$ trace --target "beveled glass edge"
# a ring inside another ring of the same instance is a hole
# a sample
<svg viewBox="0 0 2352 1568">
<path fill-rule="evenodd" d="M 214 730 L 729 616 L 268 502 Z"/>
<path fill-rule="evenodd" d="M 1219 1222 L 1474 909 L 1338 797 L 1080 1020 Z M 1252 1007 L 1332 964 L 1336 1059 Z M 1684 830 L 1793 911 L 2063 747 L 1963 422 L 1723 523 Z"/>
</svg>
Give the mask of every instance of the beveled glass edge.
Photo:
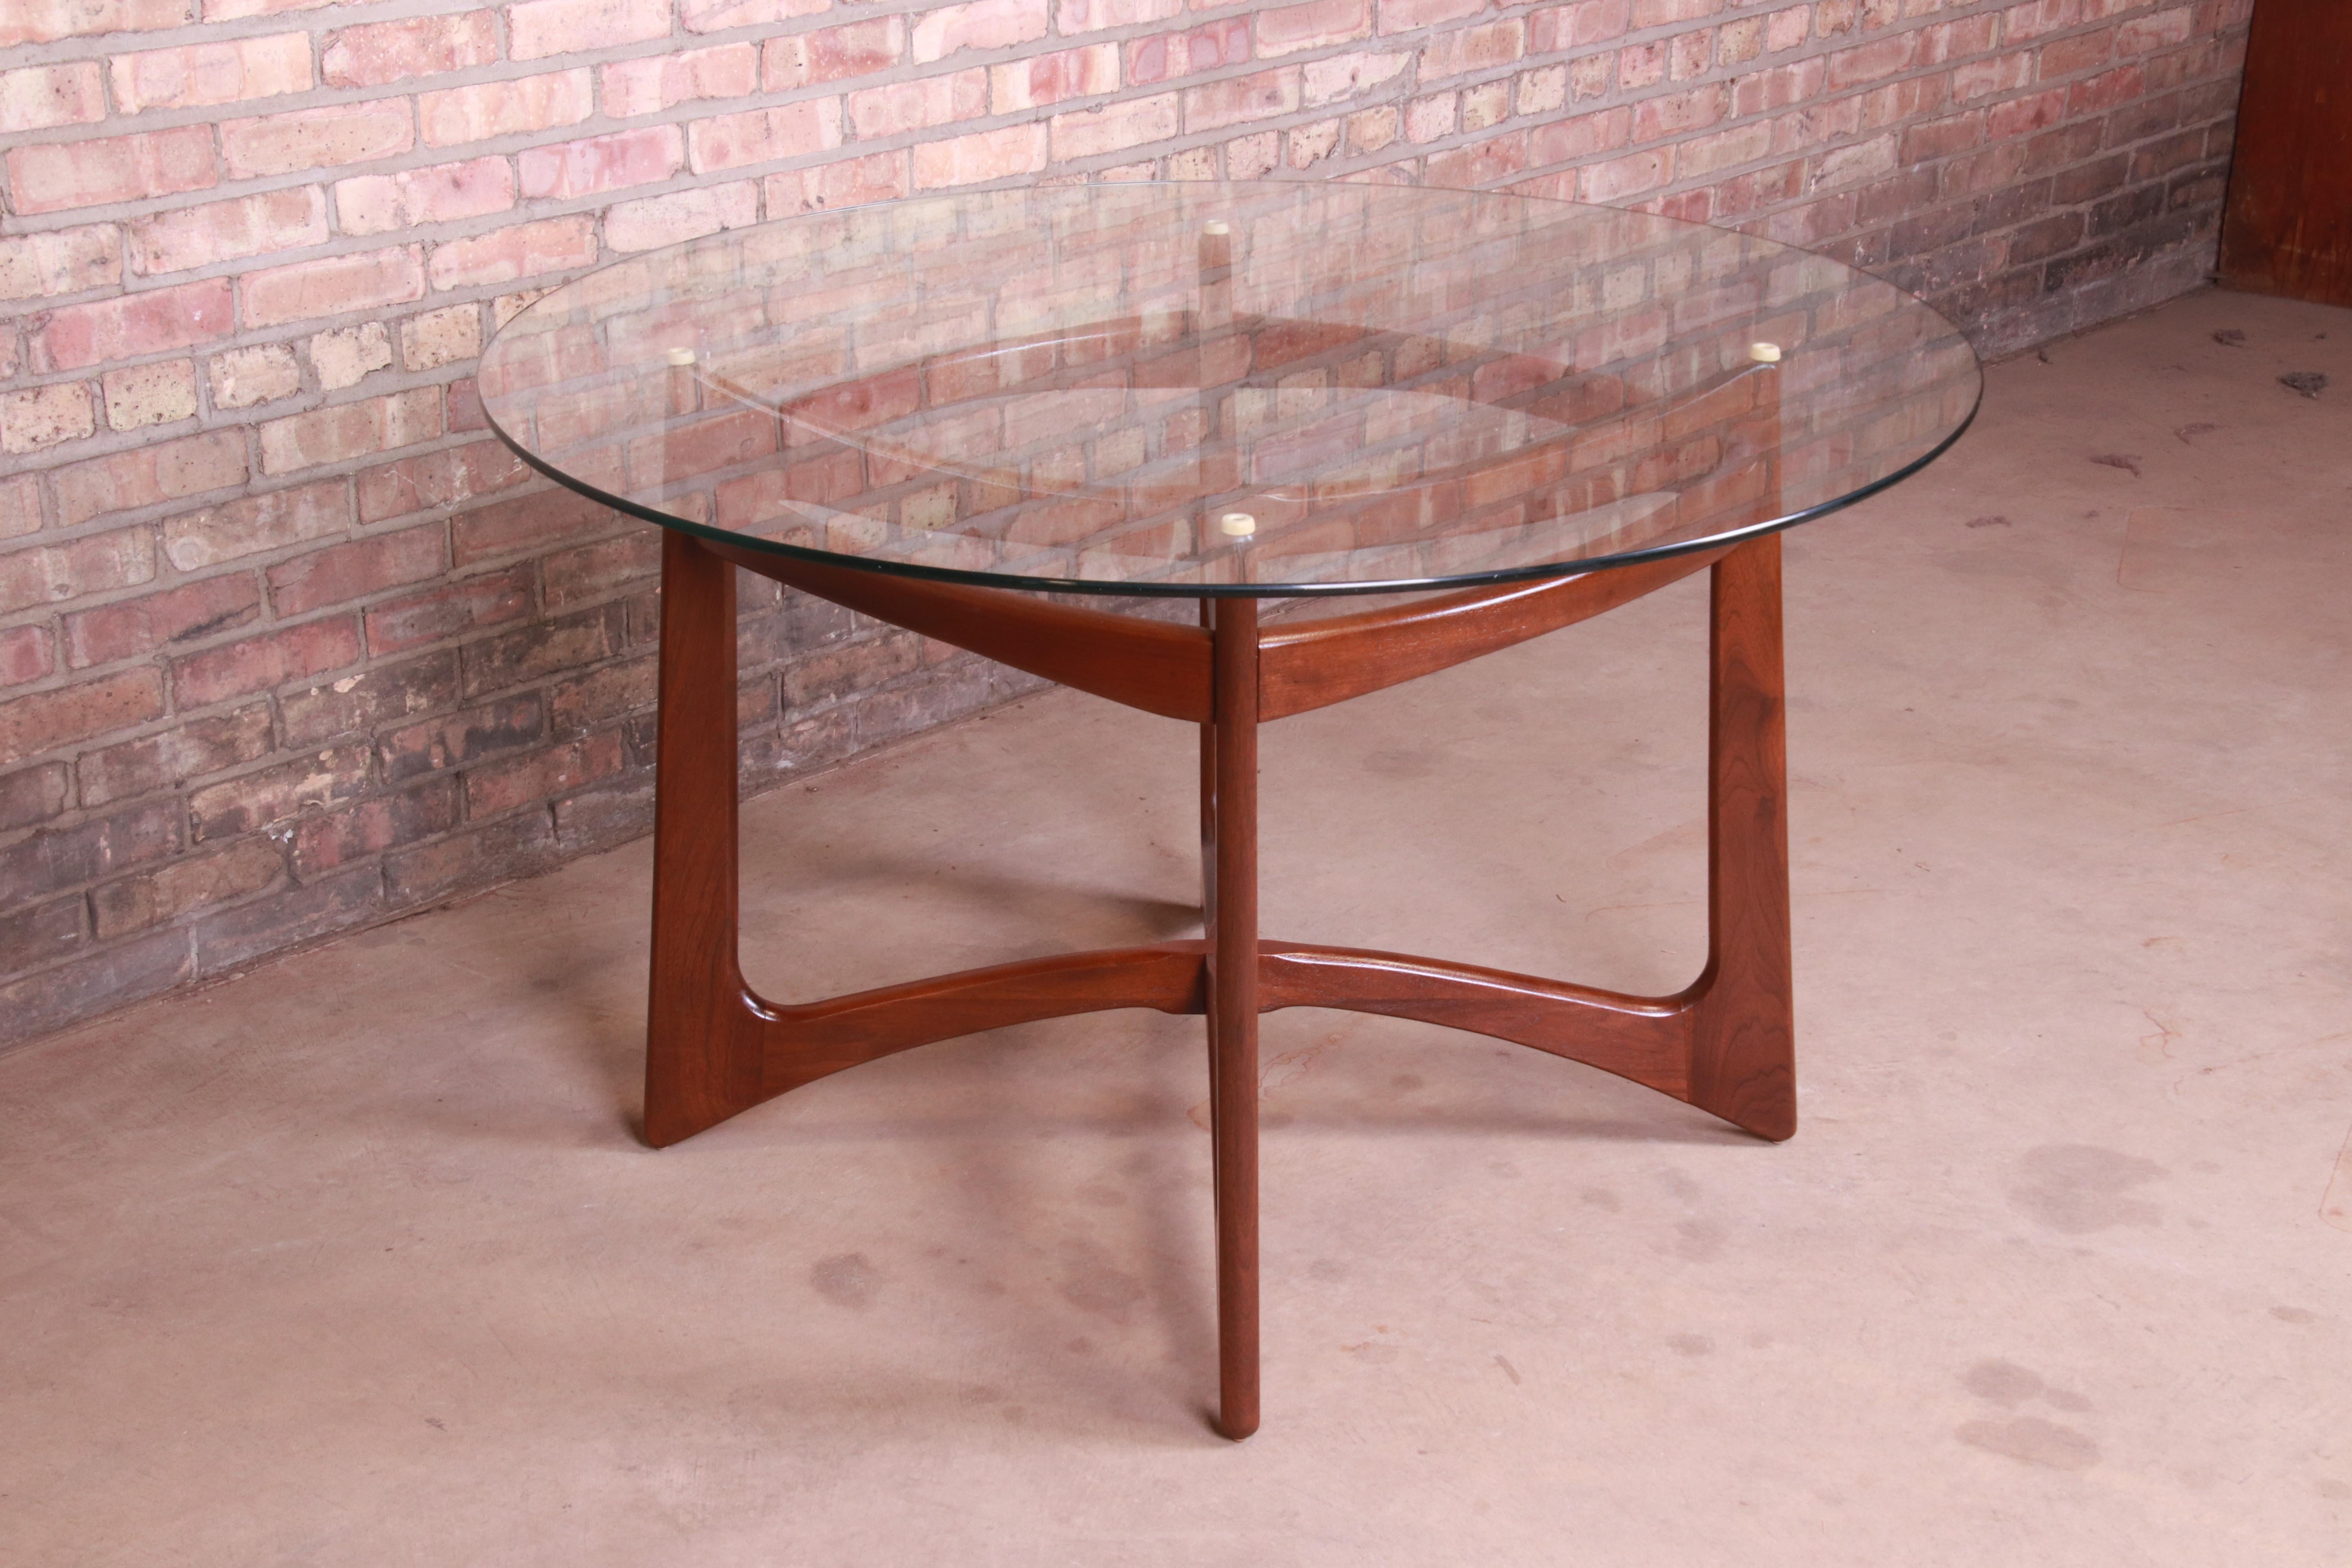
<svg viewBox="0 0 2352 1568">
<path fill-rule="evenodd" d="M 1184 584 L 1041 577 L 930 566 L 783 544 L 686 520 L 607 492 L 544 463 L 507 432 L 483 399 L 484 423 L 527 466 L 578 494 L 633 517 L 717 543 L 816 563 L 952 584 L 1045 593 L 1178 599 L 1342 597 L 1498 585 L 1575 575 L 1708 551 L 1791 528 L 1857 504 L 1915 475 L 1949 450 L 1969 428 L 1981 408 L 1984 394 L 1983 361 L 1955 323 L 1916 295 L 1846 262 L 1836 262 L 1854 274 L 1894 289 L 1944 324 L 1968 352 L 1978 374 L 1975 395 L 1968 413 L 1943 439 L 1913 461 L 1854 490 L 1783 517 L 1694 541 L 1681 541 L 1601 556 L 1449 576 L 1330 584 Z M 1711 224 L 1555 198 L 1450 186 L 1413 186 L 1410 189 L 1613 212 L 1685 228 L 1738 234 Z M 1016 193 L 1034 187 L 1007 186 L 988 190 L 885 199 L 793 216 L 807 218 L 908 204 Z M 1195 188 L 1198 184 L 1284 186 L 1314 182 L 1263 181 L 1118 181 L 1118 184 Z M 605 269 L 599 267 L 535 300 L 494 333 L 492 346 L 508 329 L 572 284 Z M 684 252 L 714 237 L 700 236 L 609 264 L 614 268 L 646 261 L 670 251 Z M 1821 254 L 1760 236 L 1744 236 L 1803 257 Z"/>
<path fill-rule="evenodd" d="M 1338 597 L 1487 586 L 1576 575 L 1708 551 L 1794 527 L 1857 504 L 1915 475 L 1949 449 L 1969 429 L 1982 405 L 1983 381 L 1979 361 L 1979 385 L 1969 411 L 1946 437 L 1916 460 L 1847 494 L 1780 518 L 1693 541 L 1682 541 L 1601 556 L 1457 575 L 1333 584 L 1182 584 L 1043 577 L 945 568 L 827 552 L 754 538 L 679 518 L 610 494 L 550 467 L 516 443 L 486 410 L 485 417 L 493 432 L 525 464 L 574 492 L 642 521 L 733 547 L 827 565 L 961 585 L 1102 596 L 1184 599 Z"/>
</svg>

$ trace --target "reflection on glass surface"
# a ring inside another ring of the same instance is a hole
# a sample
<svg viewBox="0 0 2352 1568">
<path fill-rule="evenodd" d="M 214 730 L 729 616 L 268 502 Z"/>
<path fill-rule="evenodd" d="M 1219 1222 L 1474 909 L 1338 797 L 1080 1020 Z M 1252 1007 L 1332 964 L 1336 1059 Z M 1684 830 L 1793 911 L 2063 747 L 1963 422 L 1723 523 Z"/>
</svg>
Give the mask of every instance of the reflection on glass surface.
<svg viewBox="0 0 2352 1568">
<path fill-rule="evenodd" d="M 549 294 L 508 324 L 480 366 L 483 402 L 499 433 L 542 469 L 632 511 L 761 548 L 846 555 L 884 569 L 1105 594 L 1332 593 L 1545 574 L 1699 547 L 1832 509 L 1908 473 L 1951 442 L 1974 411 L 1980 385 L 1976 358 L 1950 323 L 1887 283 L 1762 238 L 1609 209 L 1436 189 L 1286 183 L 1104 184 L 958 195 L 805 216 L 708 237 L 616 265 Z"/>
</svg>

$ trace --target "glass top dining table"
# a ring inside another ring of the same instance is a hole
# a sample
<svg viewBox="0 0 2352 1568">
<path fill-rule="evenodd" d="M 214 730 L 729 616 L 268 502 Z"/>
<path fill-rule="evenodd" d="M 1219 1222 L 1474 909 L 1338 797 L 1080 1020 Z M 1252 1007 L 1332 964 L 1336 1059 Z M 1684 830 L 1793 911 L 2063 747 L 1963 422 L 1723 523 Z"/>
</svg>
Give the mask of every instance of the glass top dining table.
<svg viewBox="0 0 2352 1568">
<path fill-rule="evenodd" d="M 808 215 L 720 233 L 618 263 L 548 294 L 510 320 L 482 361 L 478 386 L 493 426 L 527 461 L 561 483 L 647 520 L 749 548 L 937 579 L 1063 592 L 1186 596 L 1344 595 L 1533 579 L 1708 548 L 1824 514 L 1903 479 L 1951 444 L 1974 414 L 1981 385 L 1977 359 L 1956 328 L 1897 288 L 1829 258 L 1748 235 L 1608 208 L 1446 189 L 1288 182 L 1090 184 L 947 195 Z M 1773 363 L 1778 405 L 1762 417 L 1748 369 Z M 1777 495 L 1755 508 L 1769 467 Z"/>
<path fill-rule="evenodd" d="M 1091 184 L 954 194 L 793 217 L 718 234 L 607 267 L 539 299 L 507 323 L 479 369 L 488 417 L 522 458 L 564 485 L 664 528 L 646 1138 L 676 1143 L 780 1093 L 901 1049 L 1039 1019 L 1136 1006 L 1205 1018 L 1217 1254 L 1219 1431 L 1240 1439 L 1259 1426 L 1257 1116 L 1259 1014 L 1298 1005 L 1371 1013 L 1478 1033 L 1604 1068 L 1774 1142 L 1796 1130 L 1779 530 L 1848 505 L 1914 473 L 1959 437 L 1981 394 L 1977 359 L 1953 326 L 1898 289 L 1833 260 L 1756 237 L 1609 209 L 1432 188 L 1300 183 Z M 735 582 L 740 569 L 1198 731 L 1203 918 L 1200 938 L 1018 960 L 819 1001 L 782 1003 L 752 993 L 738 962 Z M 1429 675 L 1603 612 L 1702 570 L 1709 573 L 1706 964 L 1682 991 L 1642 997 L 1448 959 L 1260 937 L 1256 751 L 1261 725 Z M 1201 624 L 1184 625 L 1081 595 L 1196 599 Z M 1261 600 L 1391 597 L 1261 623 Z"/>
</svg>

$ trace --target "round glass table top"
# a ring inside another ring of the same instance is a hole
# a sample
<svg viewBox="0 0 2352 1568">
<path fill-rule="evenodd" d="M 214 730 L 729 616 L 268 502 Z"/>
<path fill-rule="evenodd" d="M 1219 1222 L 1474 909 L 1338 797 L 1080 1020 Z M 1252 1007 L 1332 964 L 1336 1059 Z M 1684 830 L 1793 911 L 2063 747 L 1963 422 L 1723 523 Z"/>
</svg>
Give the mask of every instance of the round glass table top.
<svg viewBox="0 0 2352 1568">
<path fill-rule="evenodd" d="M 1031 589 L 1193 597 L 1362 593 L 1538 578 L 1708 548 L 1834 510 L 1915 471 L 1956 440 L 1979 400 L 1979 363 L 1955 327 L 1902 290 L 1828 258 L 1751 236 L 1608 208 L 1418 187 L 1286 182 L 1094 184 L 958 194 L 811 214 L 720 233 L 607 267 L 541 298 L 509 321 L 480 363 L 479 388 L 493 427 L 526 461 L 570 487 L 639 517 L 742 546 L 887 572 Z"/>
</svg>

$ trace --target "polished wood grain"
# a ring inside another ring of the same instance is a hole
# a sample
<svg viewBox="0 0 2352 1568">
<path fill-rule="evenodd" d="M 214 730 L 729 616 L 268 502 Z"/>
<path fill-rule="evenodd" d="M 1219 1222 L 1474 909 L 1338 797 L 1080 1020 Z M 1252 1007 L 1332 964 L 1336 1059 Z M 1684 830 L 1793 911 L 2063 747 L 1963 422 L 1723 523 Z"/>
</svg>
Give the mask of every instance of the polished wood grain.
<svg viewBox="0 0 2352 1568">
<path fill-rule="evenodd" d="M 708 542 L 704 546 L 722 560 L 854 610 L 948 642 L 1027 672 L 1157 715 L 1203 721 L 1209 714 L 1210 639 L 1205 630 L 1056 603 L 1028 594 L 942 583 L 821 563 L 764 551 Z"/>
<path fill-rule="evenodd" d="M 1257 1157 L 1259 960 L 1257 833 L 1259 640 L 1258 601 L 1229 597 L 1212 602 L 1214 682 L 1206 778 L 1204 862 L 1213 868 L 1205 916 L 1208 955 L 1207 1000 L 1218 1282 L 1220 1373 L 1219 1429 L 1230 1439 L 1247 1437 L 1260 1420 Z"/>
<path fill-rule="evenodd" d="M 664 1146 L 814 1079 L 915 1046 L 1036 1019 L 1132 1006 L 1206 1016 L 1208 1039 L 1220 1339 L 1217 1429 L 1240 1439 L 1260 1424 L 1256 1019 L 1262 1012 L 1308 1005 L 1416 1019 L 1522 1044 L 1623 1076 L 1776 1141 L 1795 1131 L 1779 537 L 1769 533 L 1730 547 L 1543 584 L 1474 590 L 1415 605 L 1267 630 L 1255 598 L 1203 598 L 1198 626 L 1173 626 L 1041 602 L 1032 595 L 877 574 L 707 542 L 676 531 L 665 535 L 653 947 L 645 1126 L 647 1142 Z M 734 578 L 738 564 L 856 609 L 1155 713 L 1193 722 L 1200 740 L 1203 939 L 1024 960 L 799 1005 L 766 1001 L 744 984 L 738 961 Z M 1708 960 L 1693 984 L 1668 996 L 1641 997 L 1442 959 L 1262 939 L 1258 928 L 1257 737 L 1261 723 L 1429 673 L 1608 609 L 1704 567 L 1710 574 L 1708 797 Z M 1777 376 L 1765 372 L 1762 413 L 1777 418 Z"/>
</svg>

